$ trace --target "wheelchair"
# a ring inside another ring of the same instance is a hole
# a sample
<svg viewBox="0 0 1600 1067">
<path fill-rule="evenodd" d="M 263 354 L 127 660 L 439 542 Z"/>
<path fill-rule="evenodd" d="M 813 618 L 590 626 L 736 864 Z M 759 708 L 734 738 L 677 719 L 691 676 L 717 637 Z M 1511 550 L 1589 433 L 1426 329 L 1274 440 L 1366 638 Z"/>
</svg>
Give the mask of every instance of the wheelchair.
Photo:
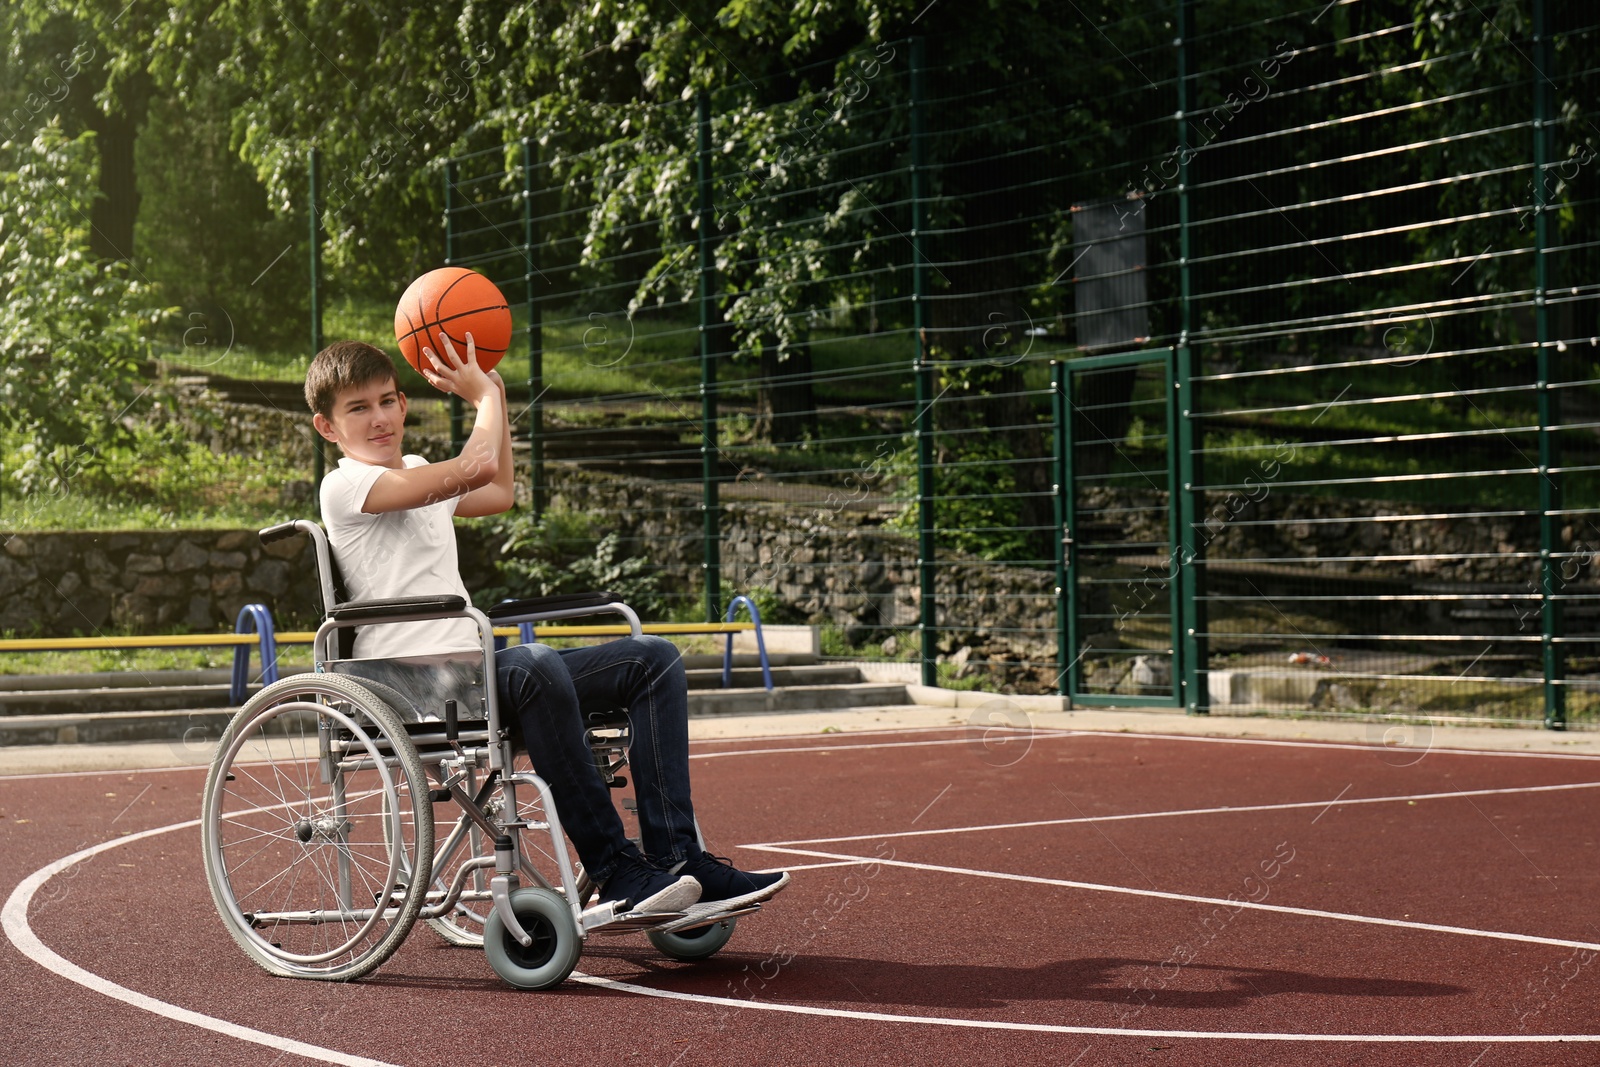
<svg viewBox="0 0 1600 1067">
<path fill-rule="evenodd" d="M 633 913 L 589 904 L 598 888 L 572 859 L 550 791 L 519 749 L 518 724 L 501 722 L 493 670 L 494 626 L 608 614 L 622 615 L 636 637 L 642 632 L 636 613 L 611 593 L 579 594 L 507 602 L 483 613 L 457 596 L 423 596 L 350 603 L 340 599 L 337 571 L 323 529 L 311 520 L 297 520 L 260 531 L 263 544 L 303 534 L 312 539 L 324 615 L 314 640 L 315 673 L 290 676 L 261 689 L 236 713 L 220 739 L 204 788 L 201 826 L 205 870 L 213 901 L 230 935 L 250 959 L 275 976 L 346 982 L 368 975 L 394 953 L 419 918 L 452 945 L 483 947 L 494 971 L 514 988 L 548 989 L 567 979 L 590 936 L 643 930 L 660 953 L 683 962 L 707 958 L 725 946 L 740 916 L 759 910 L 759 903 L 720 913 Z M 379 661 L 349 657 L 355 627 L 463 617 L 478 625 L 482 650 Z M 625 708 L 590 716 L 586 736 L 603 778 L 614 788 L 625 787 L 629 734 Z"/>
</svg>

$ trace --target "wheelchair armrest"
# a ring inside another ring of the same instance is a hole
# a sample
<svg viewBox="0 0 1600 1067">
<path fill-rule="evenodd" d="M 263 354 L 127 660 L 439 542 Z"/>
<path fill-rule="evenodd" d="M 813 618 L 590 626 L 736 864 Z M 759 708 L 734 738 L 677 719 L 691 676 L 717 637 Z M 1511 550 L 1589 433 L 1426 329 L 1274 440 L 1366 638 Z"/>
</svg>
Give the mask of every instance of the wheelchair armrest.
<svg viewBox="0 0 1600 1067">
<path fill-rule="evenodd" d="M 440 612 L 457 612 L 466 609 L 466 600 L 458 595 L 434 595 L 351 602 L 335 605 L 328 613 L 329 618 L 338 621 L 357 621 L 367 619 L 411 615 L 434 615 Z"/>
<path fill-rule="evenodd" d="M 564 594 L 504 601 L 487 609 L 486 613 L 490 619 L 497 619 L 529 615 L 550 611 L 565 611 L 587 608 L 595 608 L 622 603 L 622 597 L 610 592 L 586 592 L 573 594 Z"/>
</svg>

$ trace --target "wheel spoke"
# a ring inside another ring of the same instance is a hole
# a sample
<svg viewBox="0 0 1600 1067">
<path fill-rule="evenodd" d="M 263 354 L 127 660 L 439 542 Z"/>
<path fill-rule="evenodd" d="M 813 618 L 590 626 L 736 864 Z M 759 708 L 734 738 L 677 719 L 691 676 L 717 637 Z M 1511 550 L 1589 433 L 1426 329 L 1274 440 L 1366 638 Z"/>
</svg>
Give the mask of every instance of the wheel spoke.
<svg viewBox="0 0 1600 1067">
<path fill-rule="evenodd" d="M 239 712 L 226 733 L 207 785 L 204 833 L 208 873 L 221 915 L 244 950 L 269 970 L 306 977 L 359 978 L 391 953 L 414 920 L 428 886 L 433 824 L 422 821 L 417 790 L 427 784 L 420 762 L 393 713 L 359 686 L 334 675 L 260 693 Z M 347 739 L 348 755 L 327 765 L 319 757 L 323 736 Z M 257 925 L 247 916 L 278 915 Z M 397 820 L 400 839 L 390 842 Z"/>
</svg>

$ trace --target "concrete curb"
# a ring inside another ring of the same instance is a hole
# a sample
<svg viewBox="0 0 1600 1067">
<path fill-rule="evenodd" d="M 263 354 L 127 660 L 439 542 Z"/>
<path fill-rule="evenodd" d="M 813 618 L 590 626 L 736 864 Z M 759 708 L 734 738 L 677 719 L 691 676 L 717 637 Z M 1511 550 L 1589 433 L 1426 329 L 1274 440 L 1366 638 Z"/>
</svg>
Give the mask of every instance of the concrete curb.
<svg viewBox="0 0 1600 1067">
<path fill-rule="evenodd" d="M 1352 745 L 1371 750 L 1372 758 L 1405 765 L 1451 751 L 1538 753 L 1600 760 L 1600 731 L 1548 731 L 1537 729 L 1450 726 L 1398 727 L 1394 724 L 1303 720 L 1232 716 L 1188 716 L 1179 711 L 1080 709 L 1076 711 L 1025 713 L 1013 725 L 1020 730 L 1046 730 L 1063 734 L 1114 733 Z M 802 737 L 909 730 L 993 729 L 997 724 L 987 717 L 974 718 L 974 709 L 920 705 L 896 705 L 823 711 L 815 710 L 692 718 L 689 723 L 690 738 L 699 741 Z M 174 741 L 138 743 L 0 746 L 0 776 L 200 767 L 210 765 L 212 745 Z"/>
<path fill-rule="evenodd" d="M 1012 710 L 1032 713 L 1063 712 L 1071 710 L 1069 698 L 1058 696 L 1038 696 L 999 694 L 977 691 L 956 690 L 907 683 L 905 690 L 912 702 L 926 706 L 967 709 L 988 708 L 996 710 Z"/>
</svg>

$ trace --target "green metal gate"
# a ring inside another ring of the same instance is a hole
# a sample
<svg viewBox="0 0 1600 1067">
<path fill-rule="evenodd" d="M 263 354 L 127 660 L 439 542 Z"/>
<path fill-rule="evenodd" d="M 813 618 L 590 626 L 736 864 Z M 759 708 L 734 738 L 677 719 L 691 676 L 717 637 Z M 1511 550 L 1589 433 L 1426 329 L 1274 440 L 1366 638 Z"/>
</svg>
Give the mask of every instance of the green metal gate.
<svg viewBox="0 0 1600 1067">
<path fill-rule="evenodd" d="M 1060 476 L 1057 494 L 1062 533 L 1058 562 L 1064 605 L 1062 690 L 1078 705 L 1180 706 L 1181 659 L 1177 493 L 1177 443 L 1175 435 L 1175 350 L 1164 348 L 1086 357 L 1055 365 L 1054 383 Z"/>
</svg>

